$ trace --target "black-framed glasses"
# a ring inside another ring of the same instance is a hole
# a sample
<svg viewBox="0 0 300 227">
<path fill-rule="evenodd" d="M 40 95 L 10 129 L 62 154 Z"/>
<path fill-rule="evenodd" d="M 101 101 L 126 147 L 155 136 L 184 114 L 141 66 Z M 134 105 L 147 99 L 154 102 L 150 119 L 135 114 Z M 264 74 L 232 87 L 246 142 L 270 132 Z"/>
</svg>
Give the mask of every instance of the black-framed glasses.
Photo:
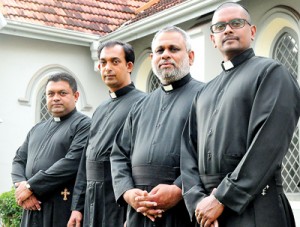
<svg viewBox="0 0 300 227">
<path fill-rule="evenodd" d="M 243 19 L 236 18 L 236 19 L 231 20 L 228 22 L 221 22 L 211 25 L 210 29 L 212 33 L 219 33 L 225 31 L 227 25 L 228 25 L 233 29 L 239 29 L 244 27 L 246 23 L 250 25 L 251 27 L 251 25 L 247 20 Z"/>
</svg>

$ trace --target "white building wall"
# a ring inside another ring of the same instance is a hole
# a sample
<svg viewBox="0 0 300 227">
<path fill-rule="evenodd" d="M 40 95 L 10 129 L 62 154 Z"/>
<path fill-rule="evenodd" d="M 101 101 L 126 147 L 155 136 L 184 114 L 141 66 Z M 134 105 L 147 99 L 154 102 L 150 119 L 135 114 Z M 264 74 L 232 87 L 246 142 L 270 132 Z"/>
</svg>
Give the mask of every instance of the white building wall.
<svg viewBox="0 0 300 227">
<path fill-rule="evenodd" d="M 86 111 L 82 111 L 84 102 L 80 99 L 77 109 L 90 117 L 97 106 L 107 95 L 107 90 L 101 79 L 100 74 L 93 70 L 93 62 L 90 56 L 90 47 L 85 47 L 31 39 L 8 35 L 0 34 L 0 118 L 3 121 L 0 125 L 0 147 L 1 151 L 0 166 L 0 193 L 9 190 L 12 185 L 10 174 L 11 172 L 11 163 L 17 149 L 25 139 L 27 133 L 36 122 L 36 96 L 42 81 L 32 81 L 35 77 L 37 73 L 46 67 L 59 66 L 71 72 L 82 86 L 80 92 L 81 94 L 85 93 L 86 99 L 86 104 L 90 105 L 92 108 Z M 19 102 L 18 98 L 26 98 L 26 90 L 31 82 L 35 83 L 32 89 L 32 95 L 26 105 Z"/>
</svg>

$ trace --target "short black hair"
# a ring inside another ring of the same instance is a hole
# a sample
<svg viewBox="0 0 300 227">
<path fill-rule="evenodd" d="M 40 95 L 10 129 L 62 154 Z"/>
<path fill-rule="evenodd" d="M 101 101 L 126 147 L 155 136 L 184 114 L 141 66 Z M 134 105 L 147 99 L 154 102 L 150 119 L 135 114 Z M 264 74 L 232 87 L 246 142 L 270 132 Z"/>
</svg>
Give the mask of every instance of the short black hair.
<svg viewBox="0 0 300 227">
<path fill-rule="evenodd" d="M 65 72 L 60 72 L 49 76 L 48 81 L 47 79 L 46 85 L 47 87 L 47 84 L 51 81 L 57 82 L 59 81 L 63 81 L 67 82 L 70 86 L 74 94 L 77 90 L 77 83 L 74 77 L 69 74 Z"/>
<path fill-rule="evenodd" d="M 109 41 L 102 44 L 100 44 L 97 51 L 98 55 L 98 59 L 100 59 L 101 52 L 103 48 L 108 47 L 112 47 L 116 45 L 118 45 L 122 47 L 124 51 L 125 55 L 125 59 L 127 63 L 130 62 L 134 63 L 135 61 L 135 56 L 133 47 L 129 44 L 124 42 L 118 41 Z"/>
</svg>

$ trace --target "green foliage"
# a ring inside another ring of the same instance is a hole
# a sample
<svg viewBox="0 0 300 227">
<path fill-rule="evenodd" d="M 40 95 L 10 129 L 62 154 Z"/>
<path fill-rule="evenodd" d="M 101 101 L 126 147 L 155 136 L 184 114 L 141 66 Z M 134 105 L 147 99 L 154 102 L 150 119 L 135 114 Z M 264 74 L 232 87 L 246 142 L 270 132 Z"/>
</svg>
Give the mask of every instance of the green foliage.
<svg viewBox="0 0 300 227">
<path fill-rule="evenodd" d="M 20 225 L 20 222 L 22 214 L 22 208 L 18 206 L 15 200 L 15 199 L 14 195 L 15 191 L 13 187 L 10 191 L 2 193 L 0 196 L 0 217 L 5 227 L 16 227 Z"/>
</svg>

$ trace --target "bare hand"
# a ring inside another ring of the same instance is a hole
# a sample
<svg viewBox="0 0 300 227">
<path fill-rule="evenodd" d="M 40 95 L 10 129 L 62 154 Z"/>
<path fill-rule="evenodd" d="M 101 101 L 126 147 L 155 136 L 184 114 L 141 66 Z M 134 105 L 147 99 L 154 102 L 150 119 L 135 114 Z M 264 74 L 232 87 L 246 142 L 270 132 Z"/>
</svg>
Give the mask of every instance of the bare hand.
<svg viewBox="0 0 300 227">
<path fill-rule="evenodd" d="M 23 182 L 19 182 L 15 184 L 17 187 L 15 193 L 15 197 L 17 202 L 19 206 L 22 206 L 23 201 L 24 201 L 32 195 L 32 191 L 27 188 L 26 185 L 27 182 L 25 181 L 21 181 Z"/>
<path fill-rule="evenodd" d="M 137 209 L 137 211 L 147 215 L 151 217 L 158 218 L 162 217 L 164 211 L 165 211 L 176 205 L 182 198 L 181 191 L 182 190 L 175 185 L 160 184 L 151 190 L 151 192 L 142 196 L 138 196 L 137 195 L 136 200 L 141 202 L 141 204 L 143 204 L 143 202 L 149 201 L 154 202 L 158 205 L 154 207 L 144 206 L 142 206 Z"/>
<path fill-rule="evenodd" d="M 195 211 L 195 215 L 198 223 L 199 223 L 201 227 L 209 227 L 218 225 L 218 221 L 216 224 L 215 222 L 217 219 L 222 213 L 224 209 L 224 205 L 220 204 L 218 200 L 215 198 L 213 194 L 211 194 L 211 195 L 205 198 L 198 203 Z M 216 190 L 214 189 L 213 193 Z"/>
<path fill-rule="evenodd" d="M 149 192 L 138 189 L 131 189 L 127 191 L 123 194 L 123 196 L 124 200 L 132 207 L 138 212 L 141 212 L 143 215 L 148 217 L 151 221 L 155 221 L 155 216 L 150 213 L 156 213 L 157 211 L 155 210 L 157 205 L 157 203 L 152 201 L 146 200 L 137 200 L 136 198 L 140 197 L 144 197 L 148 195 L 148 193 Z M 143 208 L 141 207 L 145 208 L 143 213 L 140 210 L 140 208 Z M 148 213 L 147 211 L 152 211 Z"/>
<path fill-rule="evenodd" d="M 41 205 L 40 207 L 41 202 L 33 195 L 32 194 L 29 198 L 22 202 L 22 208 L 26 210 L 38 210 L 40 211 L 41 209 Z"/>
<path fill-rule="evenodd" d="M 72 211 L 70 218 L 67 224 L 67 227 L 81 227 L 81 223 L 83 216 L 81 212 L 79 211 Z"/>
<path fill-rule="evenodd" d="M 217 220 L 215 220 L 211 226 L 212 227 L 219 227 L 219 224 Z"/>
<path fill-rule="evenodd" d="M 182 192 L 180 188 L 175 185 L 159 184 L 151 190 L 151 191 L 148 195 L 144 196 L 140 196 L 135 199 L 139 201 L 145 201 L 143 200 L 155 202 L 157 203 L 156 209 L 160 209 L 164 211 L 165 211 L 175 206 L 182 198 Z"/>
</svg>

